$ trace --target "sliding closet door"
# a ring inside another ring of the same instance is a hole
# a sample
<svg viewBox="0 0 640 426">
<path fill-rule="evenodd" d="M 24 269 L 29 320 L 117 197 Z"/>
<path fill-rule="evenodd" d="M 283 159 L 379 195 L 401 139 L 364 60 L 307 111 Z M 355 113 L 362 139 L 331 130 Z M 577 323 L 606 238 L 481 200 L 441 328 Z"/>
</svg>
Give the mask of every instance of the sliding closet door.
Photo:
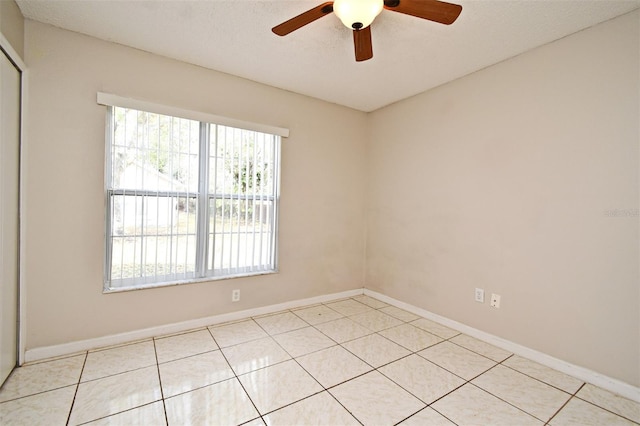
<svg viewBox="0 0 640 426">
<path fill-rule="evenodd" d="M 19 194 L 20 111 L 21 76 L 19 71 L 7 57 L 0 49 L 0 214 L 0 386 L 16 365 L 17 355 L 18 301 Z"/>
</svg>

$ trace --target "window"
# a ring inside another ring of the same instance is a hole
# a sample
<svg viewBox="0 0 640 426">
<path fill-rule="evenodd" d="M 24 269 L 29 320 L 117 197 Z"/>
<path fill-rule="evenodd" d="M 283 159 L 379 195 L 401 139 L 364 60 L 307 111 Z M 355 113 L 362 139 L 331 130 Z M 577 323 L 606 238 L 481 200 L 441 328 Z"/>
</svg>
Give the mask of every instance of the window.
<svg viewBox="0 0 640 426">
<path fill-rule="evenodd" d="M 278 212 L 280 135 L 273 134 L 117 106 L 107 106 L 106 236 L 105 291 L 146 287 L 205 279 L 262 274 L 277 271 L 277 222 Z"/>
</svg>

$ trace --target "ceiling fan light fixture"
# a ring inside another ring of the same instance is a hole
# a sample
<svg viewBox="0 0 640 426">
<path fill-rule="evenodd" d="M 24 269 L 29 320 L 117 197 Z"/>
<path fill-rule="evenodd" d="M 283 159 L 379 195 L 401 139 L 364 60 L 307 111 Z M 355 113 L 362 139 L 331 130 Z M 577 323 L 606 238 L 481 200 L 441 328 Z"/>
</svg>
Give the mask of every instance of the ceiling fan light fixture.
<svg viewBox="0 0 640 426">
<path fill-rule="evenodd" d="M 368 27 L 383 9 L 383 0 L 335 0 L 333 4 L 333 9 L 335 13 L 347 28 L 357 30 Z"/>
</svg>

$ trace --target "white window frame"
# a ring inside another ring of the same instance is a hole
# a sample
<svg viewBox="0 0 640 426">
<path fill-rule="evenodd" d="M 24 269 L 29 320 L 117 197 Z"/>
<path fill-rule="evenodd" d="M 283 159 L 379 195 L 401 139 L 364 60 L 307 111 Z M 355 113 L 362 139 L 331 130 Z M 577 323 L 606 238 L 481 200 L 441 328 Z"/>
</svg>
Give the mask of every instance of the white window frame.
<svg viewBox="0 0 640 426">
<path fill-rule="evenodd" d="M 104 293 L 159 287 L 192 282 L 208 281 L 273 273 L 277 272 L 278 258 L 278 219 L 280 188 L 280 154 L 281 138 L 289 136 L 289 130 L 284 128 L 242 121 L 205 113 L 177 108 L 100 92 L 96 95 L 98 104 L 107 106 L 106 150 L 107 158 L 105 164 L 109 164 L 111 153 L 111 142 L 112 135 L 110 107 L 117 107 L 131 109 L 168 116 L 200 121 L 200 131 L 199 170 L 204 171 L 205 176 L 200 176 L 197 193 L 187 192 L 165 193 L 161 191 L 137 191 L 135 195 L 152 196 L 197 197 L 201 212 L 197 216 L 196 239 L 196 269 L 192 278 L 182 279 L 170 279 L 160 282 L 150 282 L 133 278 L 119 281 L 117 287 L 113 286 L 110 278 L 111 258 L 111 198 L 115 195 L 123 195 L 127 191 L 108 188 L 111 178 L 111 167 L 105 167 L 105 231 L 105 254 Z M 269 134 L 277 138 L 274 169 L 276 173 L 274 195 L 269 197 L 273 203 L 274 214 L 272 231 L 274 235 L 272 241 L 273 269 L 253 271 L 249 266 L 245 271 L 238 268 L 228 269 L 208 269 L 208 241 L 211 234 L 208 225 L 211 216 L 202 212 L 202 206 L 206 206 L 207 212 L 210 200 L 232 197 L 239 200 L 247 195 L 211 193 L 208 189 L 209 179 L 207 175 L 209 170 L 209 128 L 218 125 Z"/>
</svg>

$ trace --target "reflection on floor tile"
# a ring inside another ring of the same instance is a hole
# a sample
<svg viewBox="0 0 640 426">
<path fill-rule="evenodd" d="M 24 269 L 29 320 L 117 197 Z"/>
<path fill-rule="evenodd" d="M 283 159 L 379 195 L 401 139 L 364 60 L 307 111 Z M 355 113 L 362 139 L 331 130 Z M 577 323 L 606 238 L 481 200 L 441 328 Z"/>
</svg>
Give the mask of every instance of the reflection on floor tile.
<svg viewBox="0 0 640 426">
<path fill-rule="evenodd" d="M 604 425 L 611 426 L 631 426 L 636 424 L 624 418 L 577 398 L 572 398 L 566 406 L 548 423 L 553 426 L 600 426 Z"/>
<path fill-rule="evenodd" d="M 374 371 L 332 388 L 328 391 L 341 402 L 343 406 L 365 425 L 393 425 L 414 414 L 425 407 L 424 403 L 378 372 Z"/>
<path fill-rule="evenodd" d="M 411 352 L 404 348 L 377 334 L 373 334 L 343 344 L 342 346 L 370 365 L 376 368 L 410 354 Z"/>
<path fill-rule="evenodd" d="M 300 425 L 313 426 L 332 425 L 359 426 L 360 424 L 354 417 L 327 392 L 322 392 L 273 412 L 264 417 L 266 424 L 270 426 L 279 426 Z"/>
<path fill-rule="evenodd" d="M 455 423 L 461 425 L 481 425 L 514 426 L 543 425 L 544 423 L 524 412 L 469 383 L 431 405 L 434 409 Z"/>
<path fill-rule="evenodd" d="M 152 425 L 156 426 L 166 425 L 165 413 L 162 401 L 157 402 L 133 409 L 114 415 L 97 420 L 86 424 L 92 426 L 143 426 Z"/>
<path fill-rule="evenodd" d="M 284 313 L 253 318 L 268 334 L 273 335 L 294 330 L 308 326 L 308 324 L 297 316 L 290 312 L 286 312 Z"/>
<path fill-rule="evenodd" d="M 237 375 L 242 374 L 262 368 L 290 359 L 289 354 L 270 337 L 252 341 L 230 347 L 221 349 L 229 363 Z"/>
<path fill-rule="evenodd" d="M 86 355 L 80 355 L 67 358 L 59 359 L 53 361 L 27 365 L 16 369 L 11 374 L 0 390 L 0 402 L 6 401 L 21 397 L 59 388 L 78 383 Z"/>
<path fill-rule="evenodd" d="M 341 346 L 334 346 L 327 349 L 297 358 L 298 363 L 318 381 L 323 387 L 328 388 L 365 373 L 371 371 L 371 367 Z"/>
<path fill-rule="evenodd" d="M 250 320 L 229 324 L 225 324 L 209 328 L 218 345 L 222 348 L 262 338 L 268 336 L 266 332 L 255 322 L 251 320 Z"/>
<path fill-rule="evenodd" d="M 379 371 L 397 384 L 417 397 L 427 404 L 431 403 L 464 384 L 464 380 L 426 360 L 415 354 L 383 366 Z"/>
<path fill-rule="evenodd" d="M 181 334 L 163 338 L 155 339 L 156 350 L 159 363 L 166 362 L 199 354 L 211 351 L 218 349 L 218 347 L 208 330 L 202 330 L 194 332 Z"/>
<path fill-rule="evenodd" d="M 0 424 L 5 425 L 27 425 L 32 426 L 41 425 L 45 426 L 52 425 L 64 425 L 67 419 L 77 386 L 70 386 L 14 400 L 0 404 Z"/>
<path fill-rule="evenodd" d="M 146 367 L 156 365 L 156 357 L 153 342 L 150 340 L 144 342 L 121 346 L 111 348 L 88 353 L 86 363 L 82 375 L 81 381 L 84 382 Z"/>
<path fill-rule="evenodd" d="M 237 425 L 259 417 L 258 413 L 237 379 L 233 378 L 225 381 L 170 398 L 165 400 L 167 417 L 169 426 L 190 424 L 199 425 L 215 425 L 228 424 Z"/>
<path fill-rule="evenodd" d="M 319 384 L 293 360 L 292 360 L 239 376 L 240 381 L 261 414 L 265 414 L 324 390 Z"/>
<path fill-rule="evenodd" d="M 157 401 L 162 399 L 156 365 L 145 368 L 83 383 L 79 385 L 70 419 L 69 425 L 75 425 L 104 417 Z"/>
<path fill-rule="evenodd" d="M 470 380 L 496 365 L 495 362 L 474 352 L 472 352 L 460 346 L 445 341 L 417 353 L 421 356 L 465 379 Z"/>
<path fill-rule="evenodd" d="M 336 343 L 318 330 L 312 327 L 308 327 L 306 328 L 300 329 L 274 336 L 274 338 L 292 357 L 296 357 L 317 351 L 335 345 Z"/>
<path fill-rule="evenodd" d="M 635 402 L 612 393 L 587 383 L 577 394 L 576 396 L 580 398 L 612 412 L 625 417 L 635 422 L 640 423 L 640 403 Z"/>
<path fill-rule="evenodd" d="M 242 424 L 246 426 L 285 425 L 386 425 L 541 425 L 548 421 L 550 425 L 640 425 L 639 404 L 469 336 L 368 296 L 358 296 L 180 333 L 98 349 L 32 364 L 15 370 L 0 390 L 0 425 L 125 425 Z"/>
<path fill-rule="evenodd" d="M 169 362 L 159 365 L 160 375 L 163 392 L 165 398 L 212 384 L 234 377 L 234 373 L 221 352 L 218 350 L 198 355 Z"/>
<path fill-rule="evenodd" d="M 472 383 L 488 392 L 509 403 L 520 408 L 528 413 L 545 422 L 549 420 L 569 399 L 571 395 L 502 365 L 498 365 L 472 381 Z"/>
</svg>

